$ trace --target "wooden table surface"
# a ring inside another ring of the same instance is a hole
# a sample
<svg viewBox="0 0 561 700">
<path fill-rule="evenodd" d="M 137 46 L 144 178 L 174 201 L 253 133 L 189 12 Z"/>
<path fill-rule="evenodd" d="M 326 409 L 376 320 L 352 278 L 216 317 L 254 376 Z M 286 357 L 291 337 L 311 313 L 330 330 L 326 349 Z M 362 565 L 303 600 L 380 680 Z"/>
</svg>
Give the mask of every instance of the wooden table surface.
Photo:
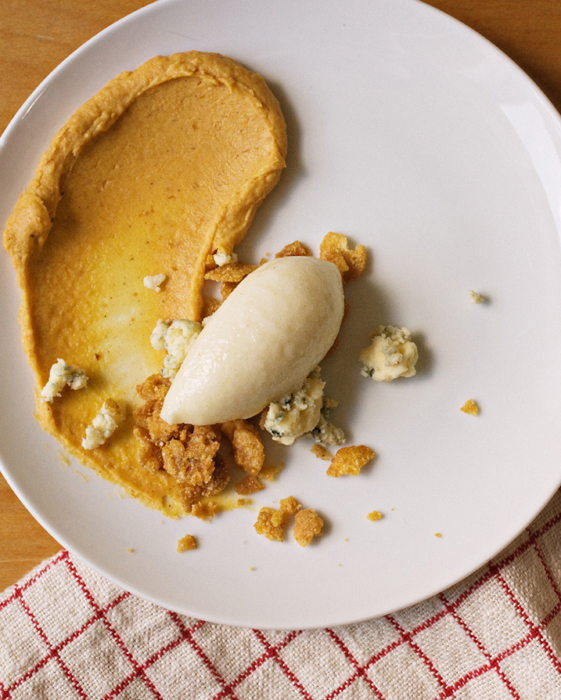
<svg viewBox="0 0 561 700">
<path fill-rule="evenodd" d="M 88 39 L 118 19 L 150 3 L 145 0 L 13 0 L 0 0 L 0 132 L 4 130 L 20 106 L 43 79 L 65 58 Z M 428 0 L 430 4 L 457 18 L 490 40 L 520 65 L 541 88 L 561 112 L 561 2 L 555 0 Z M 0 475 L 0 591 L 17 580 L 33 567 L 59 550 L 60 546 L 25 510 L 2 477 Z"/>
</svg>

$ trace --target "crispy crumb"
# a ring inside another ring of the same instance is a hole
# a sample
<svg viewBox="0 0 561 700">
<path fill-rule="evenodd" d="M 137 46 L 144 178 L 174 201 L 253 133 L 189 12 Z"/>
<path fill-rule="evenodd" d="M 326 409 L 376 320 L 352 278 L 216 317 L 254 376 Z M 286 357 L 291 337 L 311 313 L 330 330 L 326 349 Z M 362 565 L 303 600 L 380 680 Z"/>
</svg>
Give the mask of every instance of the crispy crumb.
<svg viewBox="0 0 561 700">
<path fill-rule="evenodd" d="M 324 446 L 316 444 L 309 450 L 318 458 L 329 462 L 332 458 L 332 456 L 328 450 Z"/>
<path fill-rule="evenodd" d="M 294 538 L 299 545 L 304 547 L 310 544 L 314 537 L 323 535 L 323 519 L 312 509 L 305 509 L 296 513 L 295 517 Z"/>
<path fill-rule="evenodd" d="M 279 465 L 267 465 L 263 466 L 259 474 L 260 477 L 269 481 L 273 481 L 278 473 L 282 470 L 285 465 L 282 463 Z"/>
<path fill-rule="evenodd" d="M 324 238 L 320 245 L 320 258 L 334 263 L 338 268 L 345 283 L 355 279 L 363 272 L 366 262 L 366 250 L 364 245 L 357 245 L 355 249 L 349 249 L 346 236 L 330 232 Z"/>
<path fill-rule="evenodd" d="M 234 487 L 235 492 L 240 495 L 249 495 L 264 489 L 264 487 L 260 480 L 256 477 L 250 474 L 248 475 L 236 483 Z"/>
<path fill-rule="evenodd" d="M 238 507 L 242 507 L 248 505 L 249 505 L 252 503 L 251 499 L 244 498 L 241 498 L 237 499 L 237 505 Z"/>
<path fill-rule="evenodd" d="M 440 533 L 435 533 L 435 537 L 440 538 L 442 538 L 442 534 L 439 532 Z"/>
<path fill-rule="evenodd" d="M 205 273 L 205 279 L 222 282 L 239 282 L 256 269 L 258 269 L 256 265 L 234 262 L 216 268 Z"/>
<path fill-rule="evenodd" d="M 210 317 L 220 307 L 221 303 L 218 299 L 210 297 L 212 298 L 204 298 L 203 303 L 202 318 L 204 319 Z"/>
<path fill-rule="evenodd" d="M 225 281 L 221 283 L 220 291 L 222 298 L 222 302 L 232 293 L 239 283 Z"/>
<path fill-rule="evenodd" d="M 249 571 L 254 571 L 254 567 L 249 567 Z"/>
<path fill-rule="evenodd" d="M 280 509 L 276 511 L 272 514 L 271 521 L 274 526 L 286 526 L 290 520 L 290 516 L 295 514 L 301 509 L 301 505 L 294 497 L 290 496 L 279 501 Z"/>
<path fill-rule="evenodd" d="M 213 502 L 210 501 L 206 502 L 198 502 L 194 504 L 191 508 L 191 514 L 200 519 L 206 521 L 211 520 L 218 513 L 219 509 L 217 505 Z"/>
<path fill-rule="evenodd" d="M 470 399 L 464 403 L 460 410 L 470 415 L 475 416 L 479 413 L 479 407 L 477 403 L 472 399 Z"/>
<path fill-rule="evenodd" d="M 234 460 L 238 466 L 251 475 L 257 475 L 263 466 L 265 459 L 263 442 L 258 431 L 252 424 L 245 420 L 239 419 L 227 422 L 222 425 L 222 431 L 231 442 L 234 453 Z"/>
<path fill-rule="evenodd" d="M 363 445 L 340 448 L 334 456 L 326 473 L 330 476 L 337 477 L 345 475 L 358 475 L 364 465 L 376 456 L 374 451 L 368 447 Z"/>
<path fill-rule="evenodd" d="M 278 258 L 294 256 L 311 256 L 311 254 L 307 247 L 299 241 L 297 240 L 292 243 L 287 245 L 280 251 L 276 253 L 275 258 Z"/>
<path fill-rule="evenodd" d="M 129 553 L 131 553 L 135 551 L 131 548 L 128 548 L 127 551 Z"/>
<path fill-rule="evenodd" d="M 367 519 L 371 521 L 377 521 L 383 518 L 384 517 L 382 513 L 378 511 L 373 511 L 367 515 Z"/>
<path fill-rule="evenodd" d="M 197 549 L 198 546 L 195 537 L 187 533 L 183 538 L 179 539 L 177 545 L 177 552 L 182 552 L 184 551 Z"/>
<path fill-rule="evenodd" d="M 265 535 L 269 540 L 283 542 L 283 524 L 273 524 L 273 515 L 279 511 L 269 507 L 262 507 L 259 512 L 257 520 L 254 526 L 257 534 Z"/>
</svg>

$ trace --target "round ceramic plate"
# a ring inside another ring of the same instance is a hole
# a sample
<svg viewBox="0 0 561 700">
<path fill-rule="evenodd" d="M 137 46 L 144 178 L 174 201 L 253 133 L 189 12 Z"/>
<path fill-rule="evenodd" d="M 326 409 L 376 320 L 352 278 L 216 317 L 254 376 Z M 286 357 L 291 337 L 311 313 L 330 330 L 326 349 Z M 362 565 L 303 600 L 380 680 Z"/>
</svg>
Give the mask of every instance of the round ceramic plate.
<svg viewBox="0 0 561 700">
<path fill-rule="evenodd" d="M 283 449 L 267 440 L 268 461 L 286 463 L 277 480 L 253 498 L 253 507 L 220 514 L 211 524 L 192 518 L 172 522 L 130 499 L 73 460 L 66 464 L 62 449 L 41 431 L 34 417 L 34 379 L 22 353 L 17 318 L 19 294 L 8 254 L 1 255 L 1 399 L 0 446 L 3 474 L 30 511 L 59 542 L 119 585 L 167 608 L 212 621 L 265 628 L 303 628 L 347 623 L 385 614 L 428 597 L 474 571 L 517 535 L 546 503 L 561 482 L 561 252 L 560 247 L 561 135 L 559 115 L 525 74 L 487 41 L 447 16 L 413 0 L 282 1 L 161 0 L 104 31 L 71 56 L 31 96 L 2 137 L 0 156 L 0 220 L 4 222 L 53 136 L 73 111 L 119 72 L 133 68 L 154 55 L 194 49 L 224 53 L 263 75 L 280 100 L 289 126 L 289 162 L 280 184 L 266 201 L 240 250 L 242 259 L 253 262 L 298 238 L 317 252 L 322 237 L 331 229 L 367 246 L 370 261 L 362 277 L 345 288 L 350 308 L 337 352 L 323 363 L 327 395 L 341 402 L 332 419 L 347 431 L 349 444 L 369 444 L 379 455 L 358 477 L 329 478 L 307 440 Z M 416 377 L 381 385 L 361 376 L 357 357 L 371 330 L 382 322 L 408 326 L 419 344 L 420 360 Z M 253 528 L 258 508 L 290 495 L 323 515 L 326 535 L 310 547 L 300 548 L 290 535 L 282 545 L 257 535 Z M 176 541 L 188 532 L 199 538 L 199 550 L 177 555 Z M 476 418 L 459 409 L 471 397 L 482 407 Z M 485 305 L 468 302 L 470 288 L 489 297 Z M 377 523 L 366 519 L 373 509 L 385 514 Z"/>
</svg>

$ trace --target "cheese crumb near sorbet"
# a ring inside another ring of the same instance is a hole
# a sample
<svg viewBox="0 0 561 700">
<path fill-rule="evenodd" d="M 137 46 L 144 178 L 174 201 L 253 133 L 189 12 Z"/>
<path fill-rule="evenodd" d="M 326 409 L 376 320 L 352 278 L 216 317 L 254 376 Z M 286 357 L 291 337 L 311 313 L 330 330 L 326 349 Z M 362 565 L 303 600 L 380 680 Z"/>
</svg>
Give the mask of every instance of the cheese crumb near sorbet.
<svg viewBox="0 0 561 700">
<path fill-rule="evenodd" d="M 412 340 L 410 331 L 405 327 L 399 327 L 388 325 L 380 325 L 371 334 L 372 342 L 360 352 L 359 358 L 363 365 L 361 372 L 362 376 L 371 377 L 374 381 L 383 382 L 388 382 L 400 377 L 413 377 L 416 373 L 415 365 L 418 359 L 418 352 L 416 344 Z"/>
<path fill-rule="evenodd" d="M 74 390 L 78 390 L 86 387 L 88 380 L 84 370 L 77 366 L 68 365 L 63 359 L 58 358 L 56 363 L 53 364 L 50 370 L 49 378 L 41 393 L 41 401 L 44 402 L 52 403 L 55 397 L 60 397 L 62 389 L 67 385 Z"/>
<path fill-rule="evenodd" d="M 166 279 L 167 276 L 162 273 L 157 275 L 149 276 L 145 276 L 143 282 L 145 287 L 159 293 L 161 290 L 161 286 Z"/>
<path fill-rule="evenodd" d="M 110 438 L 124 418 L 124 410 L 114 399 L 108 399 L 103 404 L 99 412 L 93 420 L 91 425 L 86 428 L 86 434 L 82 441 L 82 447 L 87 450 L 92 450 L 104 444 Z"/>
<path fill-rule="evenodd" d="M 344 303 L 341 275 L 333 263 L 309 257 L 296 256 L 276 259 L 265 264 L 243 279 L 210 318 L 189 349 L 165 399 L 160 417 L 170 424 L 185 423 L 193 425 L 207 425 L 248 418 L 259 413 L 272 402 L 298 390 L 335 341 L 343 317 Z"/>
</svg>

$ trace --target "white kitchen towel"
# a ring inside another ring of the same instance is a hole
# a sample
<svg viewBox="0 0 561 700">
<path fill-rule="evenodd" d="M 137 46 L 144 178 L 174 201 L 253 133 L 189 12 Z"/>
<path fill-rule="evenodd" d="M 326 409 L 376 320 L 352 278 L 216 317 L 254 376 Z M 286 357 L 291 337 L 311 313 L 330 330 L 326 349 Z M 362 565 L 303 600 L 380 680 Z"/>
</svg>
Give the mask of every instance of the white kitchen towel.
<svg viewBox="0 0 561 700">
<path fill-rule="evenodd" d="M 222 626 L 183 616 L 146 602 L 108 582 L 65 550 L 48 560 L 0 596 L 0 699 L 81 700 L 347 700 L 504 700 L 561 700 L 561 496 L 559 492 L 532 525 L 503 553 L 465 581 L 420 604 L 382 618 L 348 626 L 307 631 L 264 631 Z"/>
</svg>

